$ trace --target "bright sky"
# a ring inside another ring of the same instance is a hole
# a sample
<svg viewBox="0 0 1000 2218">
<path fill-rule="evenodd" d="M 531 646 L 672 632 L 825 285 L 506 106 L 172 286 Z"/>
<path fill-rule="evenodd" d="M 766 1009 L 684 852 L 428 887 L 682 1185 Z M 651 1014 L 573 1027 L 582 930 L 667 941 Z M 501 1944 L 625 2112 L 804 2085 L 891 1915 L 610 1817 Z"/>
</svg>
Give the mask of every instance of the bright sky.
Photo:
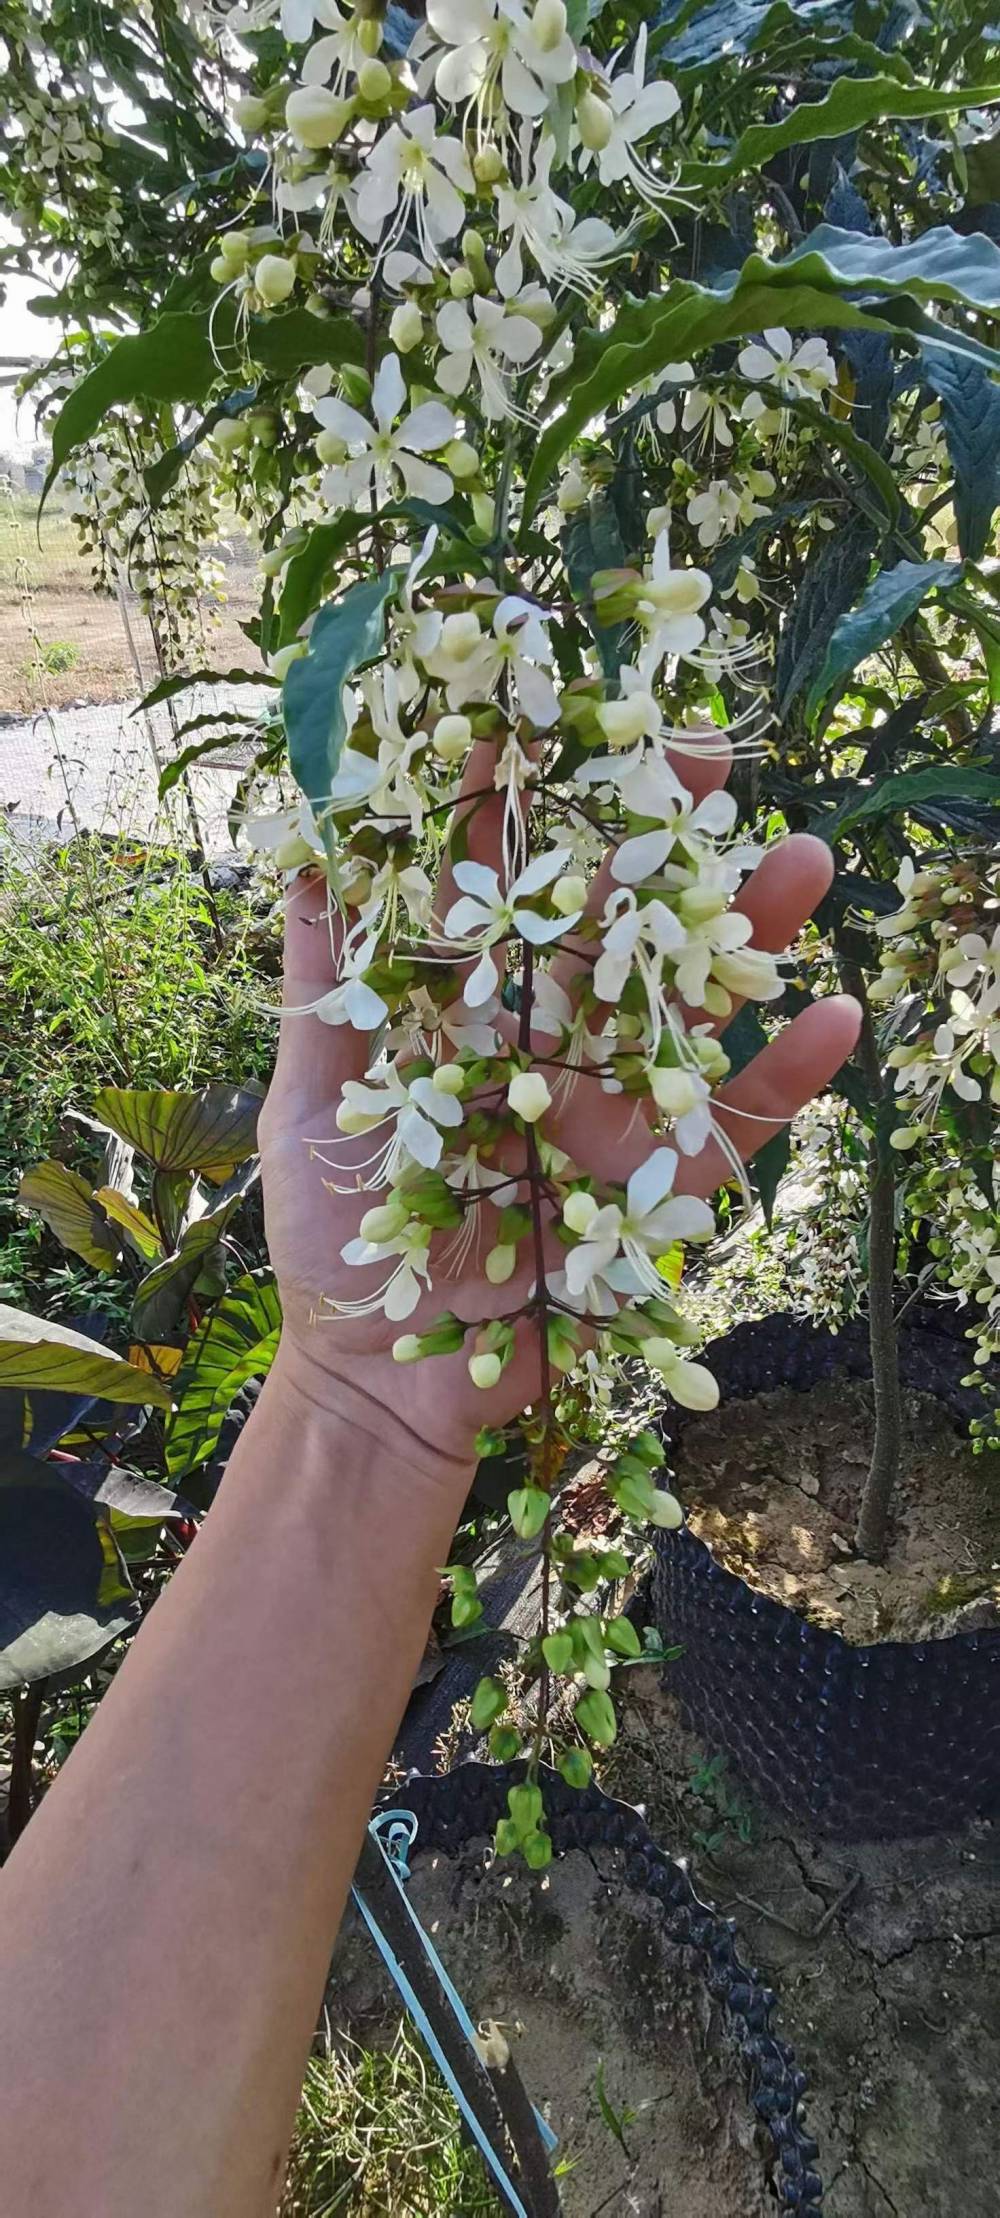
<svg viewBox="0 0 1000 2218">
<path fill-rule="evenodd" d="M 13 272 L 4 278 L 8 296 L 0 311 L 0 357 L 49 357 L 58 341 L 59 326 L 51 320 L 32 315 L 26 303 L 40 291 L 38 280 Z M 22 403 L 18 409 L 11 386 L 0 385 L 0 451 L 28 455 L 35 441 L 33 410 L 30 403 Z M 9 375 L 5 363 L 0 369 L 0 377 Z"/>
</svg>

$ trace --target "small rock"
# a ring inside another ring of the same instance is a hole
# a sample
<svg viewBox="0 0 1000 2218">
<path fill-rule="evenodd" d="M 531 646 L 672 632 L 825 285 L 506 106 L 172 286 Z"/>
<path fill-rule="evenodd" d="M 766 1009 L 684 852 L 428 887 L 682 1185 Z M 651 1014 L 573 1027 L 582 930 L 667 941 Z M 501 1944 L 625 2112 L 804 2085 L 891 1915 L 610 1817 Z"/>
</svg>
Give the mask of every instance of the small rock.
<svg viewBox="0 0 1000 2218">
<path fill-rule="evenodd" d="M 817 1497 L 820 1490 L 820 1482 L 818 1476 L 814 1474 L 806 1473 L 799 1480 L 800 1490 L 809 1497 Z"/>
</svg>

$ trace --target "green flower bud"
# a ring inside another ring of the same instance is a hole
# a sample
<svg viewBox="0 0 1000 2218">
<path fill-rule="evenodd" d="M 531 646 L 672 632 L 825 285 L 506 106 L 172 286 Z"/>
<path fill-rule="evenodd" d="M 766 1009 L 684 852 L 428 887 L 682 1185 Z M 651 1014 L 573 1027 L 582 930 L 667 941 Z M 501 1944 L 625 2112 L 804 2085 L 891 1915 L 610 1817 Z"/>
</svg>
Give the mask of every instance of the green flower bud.
<svg viewBox="0 0 1000 2218">
<path fill-rule="evenodd" d="M 505 174 L 505 163 L 499 147 L 491 144 L 484 147 L 474 154 L 472 161 L 473 174 L 477 185 L 488 188 L 498 182 Z"/>
<path fill-rule="evenodd" d="M 521 1842 L 521 1851 L 525 1861 L 531 1870 L 542 1870 L 551 1863 L 553 1852 L 551 1839 L 547 1833 L 536 1830 L 523 1838 Z"/>
<path fill-rule="evenodd" d="M 393 80 L 390 71 L 381 60 L 374 58 L 365 58 L 358 72 L 357 81 L 359 96 L 368 106 L 382 103 L 391 92 Z"/>
<path fill-rule="evenodd" d="M 615 1653 L 625 1657 L 636 1658 L 642 1654 L 641 1642 L 634 1626 L 628 1618 L 622 1617 L 609 1624 L 606 1629 L 606 1643 Z"/>
<path fill-rule="evenodd" d="M 295 285 L 295 267 L 292 261 L 276 254 L 265 254 L 255 266 L 253 274 L 254 285 L 262 301 L 269 306 L 279 305 L 288 298 Z"/>
<path fill-rule="evenodd" d="M 489 1752 L 495 1762 L 503 1764 L 513 1761 L 519 1753 L 522 1745 L 521 1736 L 516 1727 L 510 1725 L 496 1724 L 492 1729 L 489 1736 Z"/>
<path fill-rule="evenodd" d="M 601 152 L 608 145 L 613 129 L 613 117 L 608 103 L 592 90 L 587 88 L 577 102 L 576 117 L 582 143 L 590 152 Z"/>
<path fill-rule="evenodd" d="M 613 1705 L 607 1693 L 601 1690 L 591 1688 L 580 1698 L 575 1707 L 574 1716 L 580 1728 L 592 1740 L 600 1746 L 610 1747 L 616 1739 L 617 1729 Z"/>
<path fill-rule="evenodd" d="M 589 1752 L 582 1748 L 572 1748 L 564 1752 L 558 1762 L 559 1772 L 569 1786 L 582 1790 L 589 1785 L 593 1772 L 593 1760 Z"/>
<path fill-rule="evenodd" d="M 510 1818 L 498 1820 L 494 1836 L 494 1851 L 499 1856 L 508 1856 L 516 1852 L 519 1845 L 520 1835 L 517 1827 Z"/>
<path fill-rule="evenodd" d="M 469 1359 L 468 1368 L 470 1378 L 477 1387 L 483 1390 L 492 1389 L 498 1382 L 502 1372 L 502 1365 L 500 1356 L 494 1352 L 489 1351 L 479 1354 L 475 1354 Z"/>
<path fill-rule="evenodd" d="M 550 1498 L 546 1491 L 537 1487 L 530 1486 L 508 1494 L 507 1507 L 511 1523 L 515 1532 L 520 1539 L 530 1541 L 540 1533 L 545 1523 L 550 1505 Z"/>
<path fill-rule="evenodd" d="M 499 1719 L 507 1705 L 507 1695 L 503 1686 L 495 1679 L 485 1676 L 477 1683 L 470 1706 L 470 1723 L 476 1731 L 486 1731 Z"/>
<path fill-rule="evenodd" d="M 523 1782 L 509 1788 L 507 1798 L 507 1804 L 511 1819 L 517 1828 L 519 1839 L 538 1828 L 543 1820 L 543 1802 L 541 1790 L 535 1783 Z"/>
<path fill-rule="evenodd" d="M 574 1646 L 571 1632 L 567 1629 L 547 1635 L 542 1642 L 542 1651 L 546 1662 L 551 1670 L 558 1675 L 563 1675 L 573 1670 Z"/>
<path fill-rule="evenodd" d="M 517 1252 L 515 1246 L 499 1243 L 489 1251 L 485 1260 L 485 1275 L 491 1285 L 497 1286 L 507 1283 L 516 1268 Z"/>
</svg>

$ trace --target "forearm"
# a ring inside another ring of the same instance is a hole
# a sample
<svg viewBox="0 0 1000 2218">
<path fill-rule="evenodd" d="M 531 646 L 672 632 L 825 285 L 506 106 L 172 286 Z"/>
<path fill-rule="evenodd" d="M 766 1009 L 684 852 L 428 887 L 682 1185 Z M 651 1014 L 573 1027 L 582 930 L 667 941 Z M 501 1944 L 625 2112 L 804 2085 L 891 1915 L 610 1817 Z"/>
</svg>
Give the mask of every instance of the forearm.
<svg viewBox="0 0 1000 2218">
<path fill-rule="evenodd" d="M 414 1467 L 398 1432 L 387 1449 L 350 1419 L 316 1410 L 280 1356 L 201 1536 L 157 1606 L 61 1779 L 41 1807 L 0 1881 L 0 2171 L 9 2218 L 135 2218 L 263 2218 L 276 2204 L 290 2127 L 330 1951 L 368 1812 L 419 1657 L 462 1497 L 462 1473 Z"/>
</svg>

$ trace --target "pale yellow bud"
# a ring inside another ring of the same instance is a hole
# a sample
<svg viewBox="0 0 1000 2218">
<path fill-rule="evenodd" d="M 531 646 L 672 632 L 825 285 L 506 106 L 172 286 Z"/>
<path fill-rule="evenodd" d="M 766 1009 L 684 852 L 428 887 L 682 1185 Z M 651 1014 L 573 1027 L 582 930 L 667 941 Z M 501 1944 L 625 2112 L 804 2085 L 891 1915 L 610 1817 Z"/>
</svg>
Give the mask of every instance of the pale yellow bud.
<svg viewBox="0 0 1000 2218">
<path fill-rule="evenodd" d="M 587 888 L 585 880 L 579 876 L 572 875 L 556 882 L 551 894 L 552 902 L 558 913 L 564 916 L 576 915 L 585 905 Z"/>
<path fill-rule="evenodd" d="M 393 1342 L 392 1349 L 393 1361 L 403 1364 L 419 1360 L 422 1354 L 421 1342 L 417 1335 L 411 1333 L 400 1336 Z"/>
<path fill-rule="evenodd" d="M 696 1105 L 698 1092 L 689 1073 L 679 1068 L 653 1068 L 649 1074 L 650 1089 L 657 1105 L 664 1114 L 673 1118 L 680 1118 Z"/>
<path fill-rule="evenodd" d="M 383 43 L 383 26 L 376 16 L 366 16 L 358 23 L 357 36 L 359 45 L 363 53 L 371 58 L 378 55 Z"/>
<path fill-rule="evenodd" d="M 329 429 L 325 428 L 319 432 L 316 442 L 316 456 L 323 465 L 340 463 L 345 459 L 347 452 L 347 445 L 340 435 Z"/>
<path fill-rule="evenodd" d="M 279 844 L 275 850 L 274 859 L 276 867 L 283 871 L 298 871 L 315 860 L 314 851 L 300 835 L 294 834 Z"/>
<path fill-rule="evenodd" d="M 253 281 L 260 298 L 269 306 L 278 305 L 287 299 L 294 287 L 295 281 L 295 269 L 292 261 L 275 254 L 265 254 L 257 264 L 253 273 Z"/>
<path fill-rule="evenodd" d="M 648 1513 L 650 1522 L 659 1529 L 670 1530 L 677 1529 L 683 1522 L 683 1510 L 681 1504 L 673 1494 L 665 1490 L 654 1488 L 652 1500 L 649 1505 Z"/>
<path fill-rule="evenodd" d="M 420 343 L 423 335 L 423 317 L 415 302 L 407 300 L 397 306 L 390 319 L 389 335 L 393 343 L 401 353 L 408 353 Z"/>
<path fill-rule="evenodd" d="M 569 1229 L 580 1236 L 585 1236 L 598 1211 L 598 1204 L 593 1194 L 581 1189 L 571 1193 L 564 1202 L 562 1214 L 564 1222 Z"/>
<path fill-rule="evenodd" d="M 480 458 L 477 450 L 469 441 L 462 439 L 454 439 L 441 451 L 440 460 L 443 465 L 456 480 L 463 481 L 477 475 L 480 467 Z"/>
<path fill-rule="evenodd" d="M 717 1381 L 705 1366 L 688 1360 L 677 1360 L 665 1375 L 665 1382 L 672 1397 L 680 1406 L 693 1411 L 702 1412 L 714 1409 L 719 1403 L 719 1389 Z"/>
<path fill-rule="evenodd" d="M 512 1244 L 498 1243 L 488 1253 L 485 1262 L 485 1272 L 487 1280 L 491 1285 L 498 1286 L 507 1282 L 513 1274 L 516 1265 L 517 1255 L 516 1247 Z"/>
<path fill-rule="evenodd" d="M 432 737 L 432 746 L 439 759 L 447 763 L 452 763 L 463 760 L 469 749 L 472 738 L 471 722 L 467 716 L 459 714 L 441 716 L 435 727 Z"/>
<path fill-rule="evenodd" d="M 890 1135 L 890 1143 L 894 1150 L 901 1152 L 908 1152 L 916 1147 L 924 1135 L 923 1128 L 919 1126 L 903 1126 L 893 1131 Z"/>
<path fill-rule="evenodd" d="M 465 1073 L 455 1061 L 438 1065 L 432 1076 L 432 1086 L 443 1095 L 460 1096 L 465 1090 Z"/>
<path fill-rule="evenodd" d="M 211 260 L 209 267 L 210 274 L 215 283 L 225 285 L 231 281 L 233 274 L 233 270 L 230 264 L 221 254 Z"/>
<path fill-rule="evenodd" d="M 597 710 L 597 720 L 612 748 L 624 748 L 633 744 L 651 728 L 655 729 L 659 723 L 659 716 L 651 696 L 645 693 L 635 693 L 621 699 L 603 704 Z"/>
<path fill-rule="evenodd" d="M 496 183 L 504 174 L 505 165 L 501 151 L 496 145 L 486 145 L 473 156 L 472 167 L 477 184 L 488 187 Z"/>
<path fill-rule="evenodd" d="M 398 1198 L 383 1205 L 377 1206 L 367 1211 L 362 1218 L 359 1227 L 360 1236 L 364 1240 L 377 1245 L 395 1238 L 408 1222 L 408 1212 L 405 1206 Z"/>
<path fill-rule="evenodd" d="M 524 1071 L 516 1074 L 508 1084 L 507 1097 L 511 1109 L 527 1123 L 534 1123 L 543 1116 L 551 1104 L 551 1095 L 547 1084 L 541 1073 L 534 1071 Z"/>
<path fill-rule="evenodd" d="M 268 118 L 268 107 L 265 101 L 254 95 L 245 95 L 236 100 L 233 107 L 233 114 L 241 129 L 250 134 L 255 133 L 262 129 Z"/>
<path fill-rule="evenodd" d="M 601 152 L 608 144 L 613 130 L 613 119 L 608 103 L 589 89 L 584 91 L 577 105 L 576 117 L 582 143 L 590 152 Z"/>
<path fill-rule="evenodd" d="M 500 1356 L 494 1351 L 471 1356 L 468 1364 L 469 1376 L 478 1388 L 486 1390 L 496 1385 L 501 1375 L 502 1367 Z"/>
<path fill-rule="evenodd" d="M 697 885 L 685 889 L 680 895 L 677 906 L 683 922 L 690 925 L 710 920 L 723 913 L 727 905 L 726 896 L 713 887 L 705 885 Z"/>
<path fill-rule="evenodd" d="M 338 97 L 327 88 L 319 85 L 296 87 L 287 97 L 285 112 L 286 126 L 299 146 L 310 149 L 321 149 L 331 146 L 339 140 L 350 117 L 352 104 Z"/>
<path fill-rule="evenodd" d="M 307 643 L 303 640 L 296 640 L 277 650 L 269 659 L 269 666 L 272 673 L 279 681 L 283 681 L 289 669 L 294 662 L 304 657 L 307 652 Z"/>
<path fill-rule="evenodd" d="M 544 52 L 552 52 L 566 34 L 567 22 L 567 12 L 563 0 L 537 0 L 531 19 L 531 29 L 538 44 Z"/>
<path fill-rule="evenodd" d="M 440 643 L 440 650 L 448 660 L 461 662 L 469 659 L 480 646 L 482 635 L 479 619 L 473 610 L 446 616 L 442 627 Z"/>
<path fill-rule="evenodd" d="M 392 79 L 390 71 L 382 61 L 374 58 L 366 58 L 358 72 L 357 83 L 360 96 L 367 104 L 375 104 L 384 100 L 392 89 Z"/>
<path fill-rule="evenodd" d="M 457 300 L 468 299 L 476 291 L 476 283 L 472 271 L 463 265 L 456 267 L 451 273 L 449 283 L 451 296 Z"/>
</svg>

